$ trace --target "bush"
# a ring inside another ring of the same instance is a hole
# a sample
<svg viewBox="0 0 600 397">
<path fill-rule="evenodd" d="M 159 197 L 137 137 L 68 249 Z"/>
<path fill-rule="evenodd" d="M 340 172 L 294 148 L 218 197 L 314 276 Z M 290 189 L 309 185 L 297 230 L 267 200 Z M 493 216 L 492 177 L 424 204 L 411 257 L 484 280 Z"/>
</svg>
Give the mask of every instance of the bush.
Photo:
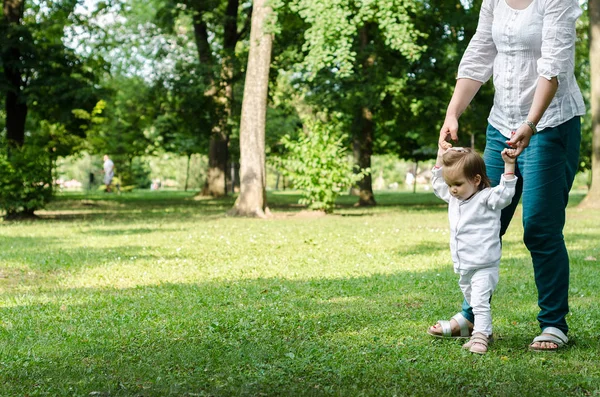
<svg viewBox="0 0 600 397">
<path fill-rule="evenodd" d="M 124 155 L 115 154 L 111 157 L 115 165 L 115 177 L 119 179 L 121 187 L 132 186 L 135 188 L 139 188 L 148 189 L 151 184 L 151 177 L 150 179 L 151 171 L 147 159 L 139 157 L 130 158 Z M 103 189 L 101 185 L 99 189 Z M 113 185 L 116 183 L 114 180 Z"/>
<path fill-rule="evenodd" d="M 295 188 L 299 189 L 302 193 L 303 198 L 299 200 L 299 204 L 307 204 L 312 210 L 321 210 L 329 213 L 333 211 L 336 199 L 343 190 L 348 188 L 364 177 L 368 170 L 362 170 L 357 173 L 353 173 L 353 167 L 346 154 L 346 149 L 342 143 L 347 137 L 338 133 L 336 122 L 326 123 L 319 120 L 310 120 L 305 123 L 306 129 L 296 142 L 287 135 L 281 140 L 289 153 L 280 161 L 284 174 L 292 179 Z"/>
<path fill-rule="evenodd" d="M 6 211 L 6 218 L 9 219 L 24 215 L 33 216 L 34 211 L 42 208 L 52 199 L 52 180 L 50 162 L 48 153 L 36 147 L 25 146 L 21 148 L 3 149 L 0 153 L 0 209 Z"/>
</svg>

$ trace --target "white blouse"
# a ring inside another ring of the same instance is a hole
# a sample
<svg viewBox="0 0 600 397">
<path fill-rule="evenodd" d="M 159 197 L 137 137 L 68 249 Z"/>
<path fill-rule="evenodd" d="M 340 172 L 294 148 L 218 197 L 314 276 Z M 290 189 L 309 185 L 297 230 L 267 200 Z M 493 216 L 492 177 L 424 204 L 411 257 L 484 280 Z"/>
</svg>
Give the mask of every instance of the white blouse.
<svg viewBox="0 0 600 397">
<path fill-rule="evenodd" d="M 492 75 L 495 89 L 494 103 L 488 119 L 489 123 L 507 137 L 525 121 L 531 107 L 539 76 L 549 79 L 556 76 L 558 80 L 558 91 L 536 127 L 540 131 L 545 128 L 557 126 L 576 116 L 585 115 L 585 105 L 574 75 L 575 43 L 576 37 L 575 22 L 582 12 L 576 0 L 535 0 L 526 8 L 521 10 L 513 9 L 503 0 L 484 0 L 481 7 L 477 29 L 466 50 L 459 66 L 457 78 L 468 78 L 485 83 Z"/>
</svg>

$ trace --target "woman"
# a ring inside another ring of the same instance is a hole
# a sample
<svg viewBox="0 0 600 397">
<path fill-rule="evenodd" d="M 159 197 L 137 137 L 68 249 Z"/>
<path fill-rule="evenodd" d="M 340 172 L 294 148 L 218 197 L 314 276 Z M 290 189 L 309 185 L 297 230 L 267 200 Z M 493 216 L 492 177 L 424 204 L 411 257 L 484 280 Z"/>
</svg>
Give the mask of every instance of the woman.
<svg viewBox="0 0 600 397">
<path fill-rule="evenodd" d="M 531 255 L 538 294 L 540 333 L 529 346 L 532 351 L 554 351 L 568 343 L 566 316 L 568 312 L 569 261 L 562 233 L 569 191 L 578 167 L 579 149 L 581 137 L 580 116 L 585 114 L 585 106 L 574 76 L 575 40 L 575 22 L 582 12 L 576 0 L 483 0 L 477 29 L 460 63 L 455 91 L 448 107 L 445 120 L 440 132 L 440 145 L 448 139 L 458 140 L 458 120 L 481 86 L 493 76 L 495 91 L 494 103 L 489 116 L 484 157 L 489 177 L 493 185 L 498 184 L 504 165 L 500 154 L 504 148 L 514 147 L 517 155 L 516 174 L 519 179 L 513 203 L 502 211 L 500 236 L 505 233 L 521 196 L 523 209 L 524 241 Z M 466 337 L 472 332 L 473 314 L 468 304 L 463 301 L 463 310 L 448 321 L 441 321 L 429 329 L 430 334 L 449 337 Z"/>
</svg>

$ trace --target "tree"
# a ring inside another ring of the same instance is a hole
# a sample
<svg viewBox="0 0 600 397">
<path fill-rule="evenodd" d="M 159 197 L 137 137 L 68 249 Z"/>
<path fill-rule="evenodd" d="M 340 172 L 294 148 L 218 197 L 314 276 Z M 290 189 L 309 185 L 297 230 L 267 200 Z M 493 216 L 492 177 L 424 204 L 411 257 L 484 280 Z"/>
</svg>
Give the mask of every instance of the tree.
<svg viewBox="0 0 600 397">
<path fill-rule="evenodd" d="M 0 90 L 4 97 L 6 116 L 6 136 L 10 144 L 20 146 L 25 143 L 27 129 L 37 129 L 36 125 L 27 125 L 28 116 L 32 113 L 38 121 L 43 120 L 64 123 L 70 133 L 79 134 L 77 121 L 70 111 L 74 108 L 84 108 L 91 111 L 99 99 L 99 90 L 94 87 L 98 83 L 97 75 L 104 71 L 105 65 L 102 60 L 94 57 L 83 57 L 65 45 L 67 31 L 75 25 L 87 28 L 86 23 L 75 14 L 75 7 L 79 3 L 75 0 L 56 1 L 50 4 L 33 2 L 27 3 L 23 0 L 3 0 L 3 17 L 0 22 Z"/>
<path fill-rule="evenodd" d="M 1 27 L 2 31 L 2 63 L 6 83 L 5 94 L 6 126 L 8 144 L 13 145 L 18 147 L 23 145 L 25 134 L 25 125 L 27 116 L 28 106 L 26 98 L 21 88 L 24 83 L 23 76 L 24 72 L 21 59 L 23 54 L 21 42 L 23 33 L 28 35 L 27 30 L 23 27 L 22 22 L 23 14 L 25 10 L 25 0 L 3 0 L 3 19 Z"/>
<path fill-rule="evenodd" d="M 344 113 L 357 168 L 369 168 L 372 153 L 395 153 L 404 158 L 413 158 L 415 150 L 437 141 L 436 125 L 451 93 L 454 77 L 448 70 L 455 70 L 459 57 L 457 47 L 465 47 L 460 38 L 464 37 L 466 24 L 474 25 L 471 11 L 466 12 L 460 1 L 406 1 L 390 0 L 361 2 L 352 0 L 330 1 L 294 0 L 291 6 L 308 24 L 305 35 L 302 82 L 309 87 L 311 103 L 331 111 Z M 358 205 L 375 205 L 371 176 L 367 175 L 359 184 Z"/>
<path fill-rule="evenodd" d="M 119 64 L 123 75 L 135 74 L 154 84 L 156 90 L 161 92 L 162 99 L 156 114 L 155 126 L 159 134 L 164 135 L 165 150 L 175 151 L 189 156 L 194 153 L 208 154 L 209 162 L 206 181 L 201 194 L 218 197 L 227 194 L 226 178 L 230 154 L 230 147 L 240 107 L 236 98 L 237 89 L 242 77 L 240 58 L 245 58 L 245 48 L 239 44 L 248 34 L 252 6 L 250 2 L 241 2 L 237 0 L 121 0 L 116 2 L 119 16 L 110 26 L 109 35 L 104 41 L 91 38 L 96 48 L 112 59 L 114 64 Z"/>
<path fill-rule="evenodd" d="M 377 153 L 395 153 L 401 158 L 417 162 L 435 158 L 440 128 L 445 116 L 445 112 L 453 91 L 458 64 L 469 41 L 476 29 L 481 1 L 476 1 L 467 8 L 457 1 L 434 0 L 423 2 L 425 9 L 419 10 L 415 19 L 415 25 L 418 30 L 428 34 L 423 40 L 425 48 L 420 58 L 411 63 L 403 73 L 394 73 L 390 78 L 391 82 L 384 87 L 386 94 L 385 105 L 379 113 L 378 122 L 380 126 L 378 132 Z M 460 146 L 472 145 L 481 150 L 485 143 L 485 128 L 489 111 L 493 102 L 493 87 L 491 83 L 487 83 L 480 89 L 476 100 L 472 102 L 465 113 L 460 117 Z"/>
<path fill-rule="evenodd" d="M 240 194 L 230 213 L 237 216 L 266 217 L 270 213 L 267 206 L 266 193 L 265 133 L 269 76 L 273 38 L 266 25 L 274 11 L 268 4 L 268 0 L 257 0 L 254 4 L 251 27 L 250 40 L 250 48 L 244 90 L 240 130 L 240 157 L 241 166 L 240 171 L 241 179 Z"/>
<path fill-rule="evenodd" d="M 200 62 L 214 69 L 219 69 L 218 74 L 211 83 L 211 88 L 207 93 L 213 98 L 217 112 L 216 121 L 213 125 L 211 133 L 209 151 L 209 163 L 206 182 L 201 194 L 218 197 L 226 194 L 226 179 L 229 156 L 229 147 L 234 101 L 234 81 L 236 73 L 235 50 L 237 43 L 244 34 L 245 30 L 238 31 L 238 11 L 240 7 L 240 0 L 227 0 L 224 14 L 221 18 L 222 36 L 222 49 L 219 55 L 215 56 L 210 44 L 206 19 L 206 14 L 210 9 L 205 2 L 191 2 L 194 11 L 193 23 Z"/>
<path fill-rule="evenodd" d="M 92 132 L 88 146 L 93 150 L 113 154 L 122 184 L 132 184 L 135 168 L 134 159 L 138 156 L 164 151 L 186 156 L 190 159 L 195 153 L 208 154 L 212 126 L 219 123 L 214 96 L 215 65 L 199 62 L 199 49 L 194 30 L 192 2 L 179 2 L 167 0 L 121 0 L 112 3 L 112 12 L 115 16 L 110 24 L 104 26 L 104 31 L 81 37 L 87 46 L 79 50 L 100 54 L 111 61 L 111 72 L 103 82 L 109 91 L 106 96 L 107 108 L 105 115 L 108 123 Z M 216 0 L 209 4 L 194 2 L 194 6 L 212 9 L 223 2 Z M 221 20 L 220 12 L 213 10 L 209 21 Z M 202 52 L 202 60 L 215 52 L 209 48 Z M 215 32 L 215 37 L 223 35 L 219 32 Z M 212 43 L 215 48 L 220 48 L 219 44 Z"/>
<path fill-rule="evenodd" d="M 65 44 L 72 36 L 68 35 L 76 28 L 86 29 L 91 26 L 76 13 L 77 0 L 66 0 L 50 2 L 26 2 L 22 0 L 3 0 L 3 16 L 0 20 L 0 93 L 3 97 L 6 136 L 0 137 L 9 148 L 0 153 L 9 182 L 11 189 L 3 189 L 0 198 L 8 214 L 32 216 L 35 210 L 44 206 L 52 194 L 52 171 L 56 157 L 67 155 L 81 148 L 85 132 L 81 127 L 85 123 L 78 119 L 73 112 L 76 108 L 91 112 L 99 100 L 98 75 L 105 71 L 105 64 L 102 59 L 94 56 L 84 57 Z M 48 190 L 36 188 L 48 186 Z"/>
<path fill-rule="evenodd" d="M 200 70 L 207 88 L 203 94 L 213 100 L 210 108 L 213 114 L 208 151 L 209 162 L 206 182 L 200 194 L 216 197 L 227 194 L 226 184 L 232 124 L 235 118 L 234 111 L 235 106 L 234 85 L 239 78 L 239 66 L 237 60 L 236 48 L 237 44 L 246 34 L 252 8 L 247 5 L 241 6 L 239 0 L 208 0 L 200 1 L 187 0 L 180 2 L 172 2 L 167 4 L 169 18 L 183 7 L 178 7 L 176 3 L 182 3 L 189 9 L 192 22 L 193 34 L 199 59 L 201 66 Z"/>
<path fill-rule="evenodd" d="M 592 122 L 592 168 L 591 166 L 592 180 L 590 189 L 586 197 L 579 206 L 587 208 L 600 208 L 600 75 L 598 72 L 600 69 L 600 0 L 588 0 L 588 5 L 590 32 L 589 37 L 589 50 L 591 87 L 590 91 L 590 95 Z"/>
<path fill-rule="evenodd" d="M 126 77 L 116 75 L 104 83 L 111 90 L 106 93 L 106 108 L 103 114 L 104 122 L 87 132 L 87 138 L 88 148 L 97 153 L 109 154 L 115 163 L 119 178 L 123 186 L 135 184 L 134 159 L 146 154 L 154 152 L 160 144 L 155 129 L 152 124 L 156 118 L 157 104 L 156 91 L 138 76 Z"/>
<path fill-rule="evenodd" d="M 202 133 L 209 136 L 207 149 L 209 161 L 205 184 L 200 194 L 215 197 L 227 195 L 227 170 L 230 157 L 230 147 L 232 135 L 232 128 L 238 116 L 236 111 L 235 86 L 240 79 L 240 65 L 239 58 L 246 53 L 237 49 L 239 42 L 247 36 L 252 8 L 251 3 L 237 0 L 166 0 L 157 15 L 159 24 L 171 31 L 187 29 L 187 25 L 181 23 L 181 16 L 188 18 L 199 64 L 194 66 L 195 71 L 206 88 L 202 93 L 210 103 L 203 107 L 211 112 L 210 125 L 207 131 Z"/>
</svg>

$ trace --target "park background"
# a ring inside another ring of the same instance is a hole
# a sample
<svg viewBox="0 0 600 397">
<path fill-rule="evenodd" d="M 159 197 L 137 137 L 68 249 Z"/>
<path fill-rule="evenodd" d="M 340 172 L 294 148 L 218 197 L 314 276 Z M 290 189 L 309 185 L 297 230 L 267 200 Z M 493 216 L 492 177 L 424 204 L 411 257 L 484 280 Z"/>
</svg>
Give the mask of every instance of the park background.
<svg viewBox="0 0 600 397">
<path fill-rule="evenodd" d="M 596 395 L 600 394 L 598 271 L 600 229 L 599 0 L 580 1 L 583 13 L 577 24 L 576 76 L 588 106 L 584 116 L 580 168 L 570 200 L 565 235 L 572 262 L 570 347 L 555 355 L 534 355 L 526 347 L 537 333 L 535 288 L 528 254 L 521 240 L 520 210 L 505 237 L 500 286 L 493 302 L 496 342 L 485 357 L 473 357 L 456 342 L 433 340 L 425 334 L 427 326 L 456 312 L 461 299 L 449 261 L 446 208 L 428 189 L 428 176 L 461 55 L 475 30 L 481 1 L 387 0 L 204 0 L 87 0 L 4 0 L 0 26 L 0 228 L 0 396 L 421 395 Z M 486 119 L 494 93 L 488 82 L 462 117 L 459 144 L 484 150 Z M 102 190 L 102 155 L 109 154 L 117 168 L 112 194 Z"/>
</svg>

